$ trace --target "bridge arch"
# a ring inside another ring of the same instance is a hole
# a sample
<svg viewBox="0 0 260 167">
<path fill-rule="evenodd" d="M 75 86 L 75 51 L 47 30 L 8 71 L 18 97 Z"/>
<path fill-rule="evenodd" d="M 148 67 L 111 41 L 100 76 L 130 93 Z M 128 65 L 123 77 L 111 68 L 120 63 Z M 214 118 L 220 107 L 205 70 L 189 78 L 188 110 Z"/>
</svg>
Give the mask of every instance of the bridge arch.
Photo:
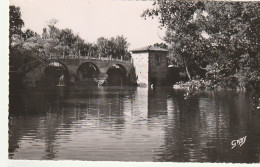
<svg viewBox="0 0 260 167">
<path fill-rule="evenodd" d="M 69 84 L 70 74 L 69 76 L 69 71 L 66 65 L 63 63 L 59 61 L 50 61 L 52 62 L 48 62 L 44 68 L 43 75 L 44 73 L 44 79 L 45 79 L 44 83 L 49 86 L 64 86 Z"/>
<path fill-rule="evenodd" d="M 122 86 L 126 85 L 128 81 L 127 79 L 128 73 L 127 68 L 120 64 L 114 64 L 110 66 L 107 71 L 108 78 L 107 79 L 107 84 L 111 86 Z"/>
<path fill-rule="evenodd" d="M 91 62 L 85 62 L 81 64 L 80 64 L 78 68 L 76 73 L 76 77 L 75 81 L 84 85 L 91 86 L 96 86 L 97 84 L 97 80 L 100 74 L 100 71 L 97 65 Z"/>
</svg>

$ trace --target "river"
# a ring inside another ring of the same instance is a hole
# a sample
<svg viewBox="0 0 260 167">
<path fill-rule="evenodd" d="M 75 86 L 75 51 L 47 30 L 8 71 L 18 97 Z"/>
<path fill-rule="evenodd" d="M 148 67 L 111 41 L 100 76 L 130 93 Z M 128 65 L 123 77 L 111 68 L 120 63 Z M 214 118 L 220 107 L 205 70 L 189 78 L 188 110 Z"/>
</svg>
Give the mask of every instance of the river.
<svg viewBox="0 0 260 167">
<path fill-rule="evenodd" d="M 151 90 L 140 87 L 92 87 L 86 88 L 68 87 L 40 88 L 36 87 L 10 94 L 9 123 L 9 159 L 47 160 L 77 160 L 100 161 L 134 161 L 207 162 L 240 162 L 245 163 L 260 162 L 260 112 L 253 111 L 250 97 L 250 93 L 231 91 L 202 91 L 191 97 L 184 99 L 184 92 L 162 87 Z M 231 141 L 247 136 L 244 145 L 237 145 L 232 149 Z"/>
</svg>

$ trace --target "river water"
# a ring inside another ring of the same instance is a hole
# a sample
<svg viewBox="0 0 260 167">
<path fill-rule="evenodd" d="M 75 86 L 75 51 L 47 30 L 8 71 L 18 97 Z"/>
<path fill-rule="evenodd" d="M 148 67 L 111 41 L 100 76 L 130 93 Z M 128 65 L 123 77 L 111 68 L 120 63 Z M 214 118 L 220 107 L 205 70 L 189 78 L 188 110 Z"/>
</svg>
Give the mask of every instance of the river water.
<svg viewBox="0 0 260 167">
<path fill-rule="evenodd" d="M 187 99 L 183 97 L 184 92 L 174 90 L 170 88 L 158 88 L 151 90 L 147 88 L 137 87 L 106 87 L 78 88 L 56 87 L 54 88 L 33 88 L 10 94 L 9 129 L 9 159 L 19 159 L 40 160 L 44 159 L 61 160 L 120 161 L 159 161 L 188 162 L 260 162 L 260 112 L 253 111 L 249 93 L 230 91 L 215 92 L 209 91 L 201 92 Z M 231 149 L 231 141 L 247 136 L 244 144 Z"/>
</svg>

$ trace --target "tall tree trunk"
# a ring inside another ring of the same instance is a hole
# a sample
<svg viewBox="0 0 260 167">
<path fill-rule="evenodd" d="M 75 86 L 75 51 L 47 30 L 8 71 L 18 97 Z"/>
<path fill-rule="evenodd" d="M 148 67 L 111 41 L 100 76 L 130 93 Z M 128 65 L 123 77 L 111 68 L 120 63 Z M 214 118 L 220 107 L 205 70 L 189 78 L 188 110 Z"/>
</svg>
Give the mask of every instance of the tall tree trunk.
<svg viewBox="0 0 260 167">
<path fill-rule="evenodd" d="M 188 66 L 187 66 L 185 57 L 183 57 L 183 61 L 185 68 L 186 73 L 189 79 L 190 80 L 191 80 L 191 76 L 188 69 Z"/>
</svg>

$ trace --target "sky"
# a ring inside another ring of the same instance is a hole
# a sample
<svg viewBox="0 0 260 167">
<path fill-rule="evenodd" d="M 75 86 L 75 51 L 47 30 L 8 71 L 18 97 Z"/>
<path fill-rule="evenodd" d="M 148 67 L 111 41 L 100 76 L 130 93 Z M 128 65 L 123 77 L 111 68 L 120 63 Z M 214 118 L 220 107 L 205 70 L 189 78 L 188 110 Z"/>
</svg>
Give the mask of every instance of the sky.
<svg viewBox="0 0 260 167">
<path fill-rule="evenodd" d="M 42 35 L 42 29 L 47 26 L 48 21 L 52 19 L 57 19 L 58 23 L 55 25 L 59 28 L 69 28 L 71 29 L 87 42 L 95 43 L 98 38 L 102 36 L 107 38 L 114 37 L 118 35 L 122 35 L 127 38 L 127 40 L 130 44 L 129 50 L 154 44 L 164 42 L 160 39 L 164 37 L 165 30 L 159 28 L 160 25 L 157 18 L 152 19 L 152 18 L 145 19 L 140 16 L 145 9 L 152 8 L 153 1 L 141 1 L 119 0 L 45 0 L 10 0 L 10 4 L 20 7 L 21 12 L 25 25 L 24 29 L 29 28 Z"/>
</svg>

